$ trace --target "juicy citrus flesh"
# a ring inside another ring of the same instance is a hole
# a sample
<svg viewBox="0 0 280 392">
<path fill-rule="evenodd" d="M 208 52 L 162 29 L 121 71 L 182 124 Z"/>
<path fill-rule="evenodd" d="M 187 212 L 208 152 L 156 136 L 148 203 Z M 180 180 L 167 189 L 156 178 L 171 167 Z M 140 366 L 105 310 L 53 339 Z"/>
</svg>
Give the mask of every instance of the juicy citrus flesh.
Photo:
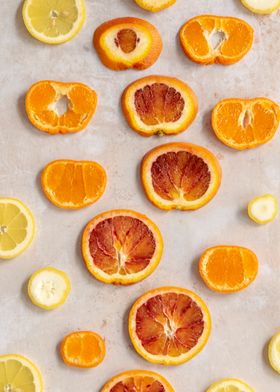
<svg viewBox="0 0 280 392">
<path fill-rule="evenodd" d="M 270 341 L 268 348 L 268 356 L 269 362 L 271 366 L 276 372 L 280 374 L 280 332 L 277 332 L 272 338 Z"/>
<path fill-rule="evenodd" d="M 250 218 L 254 221 L 259 224 L 266 224 L 272 222 L 276 218 L 278 211 L 278 202 L 275 196 L 270 194 L 266 194 L 264 195 L 255 197 L 253 200 L 251 200 L 248 206 L 248 214 Z"/>
<path fill-rule="evenodd" d="M 34 126 L 40 130 L 50 134 L 79 132 L 87 126 L 96 109 L 97 101 L 97 96 L 95 92 L 86 85 L 79 83 L 65 83 L 47 80 L 38 82 L 31 86 L 26 97 L 26 111 L 29 119 Z M 58 102 L 64 99 L 67 103 L 66 111 L 60 114 L 57 108 Z"/>
<path fill-rule="evenodd" d="M 82 161 L 58 160 L 48 164 L 43 171 L 41 181 L 43 190 L 46 196 L 52 203 L 61 208 L 70 209 L 77 209 L 85 207 L 96 202 L 104 193 L 106 186 L 107 179 L 106 172 L 101 165 L 92 161 Z"/>
<path fill-rule="evenodd" d="M 213 384 L 208 388 L 206 392 L 254 392 L 254 390 L 248 385 L 245 382 L 238 379 L 224 379 Z"/>
<path fill-rule="evenodd" d="M 201 257 L 199 267 L 200 275 L 208 287 L 212 290 L 223 293 L 229 293 L 239 291 L 249 286 L 256 278 L 258 271 L 258 260 L 255 254 L 250 250 L 246 248 L 235 246 L 218 246 L 206 250 Z"/>
<path fill-rule="evenodd" d="M 176 0 L 135 0 L 136 3 L 142 8 L 149 11 L 153 12 L 157 12 L 166 8 L 167 8 L 176 3 Z"/>
<path fill-rule="evenodd" d="M 241 0 L 242 4 L 251 11 L 258 14 L 270 14 L 280 8 L 280 0 Z"/>
</svg>

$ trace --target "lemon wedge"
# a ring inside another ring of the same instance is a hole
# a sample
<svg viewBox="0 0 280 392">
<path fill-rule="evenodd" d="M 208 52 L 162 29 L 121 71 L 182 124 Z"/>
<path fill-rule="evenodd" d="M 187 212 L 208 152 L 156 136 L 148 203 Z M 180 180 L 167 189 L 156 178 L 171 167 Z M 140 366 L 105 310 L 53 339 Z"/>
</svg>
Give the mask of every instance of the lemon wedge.
<svg viewBox="0 0 280 392">
<path fill-rule="evenodd" d="M 74 37 L 81 29 L 85 21 L 86 13 L 85 4 L 84 0 L 25 0 L 22 12 L 25 25 L 30 34 L 35 38 L 45 43 L 52 44 L 60 44 L 68 41 Z"/>
<path fill-rule="evenodd" d="M 268 351 L 268 356 L 270 364 L 273 369 L 280 374 L 280 332 L 277 332 L 272 338 L 269 344 Z"/>
<path fill-rule="evenodd" d="M 248 385 L 244 382 L 240 380 L 236 379 L 224 379 L 213 384 L 208 388 L 206 392 L 254 392 L 254 390 Z"/>
<path fill-rule="evenodd" d="M 277 200 L 274 196 L 270 194 L 266 194 L 266 195 L 259 196 L 250 201 L 249 205 L 248 206 L 248 213 L 250 218 L 254 221 L 259 224 L 265 224 L 273 221 L 275 218 L 278 212 L 278 204 Z"/>
<path fill-rule="evenodd" d="M 280 8 L 280 0 L 241 0 L 242 4 L 251 11 L 255 13 L 262 14 L 270 14 Z"/>
<path fill-rule="evenodd" d="M 52 310 L 62 305 L 66 300 L 71 290 L 71 284 L 70 280 L 68 276 L 65 272 L 59 270 L 51 267 L 47 267 L 39 270 L 34 273 L 31 277 L 28 284 L 28 293 L 31 300 L 33 304 L 37 306 L 46 310 Z"/>
</svg>

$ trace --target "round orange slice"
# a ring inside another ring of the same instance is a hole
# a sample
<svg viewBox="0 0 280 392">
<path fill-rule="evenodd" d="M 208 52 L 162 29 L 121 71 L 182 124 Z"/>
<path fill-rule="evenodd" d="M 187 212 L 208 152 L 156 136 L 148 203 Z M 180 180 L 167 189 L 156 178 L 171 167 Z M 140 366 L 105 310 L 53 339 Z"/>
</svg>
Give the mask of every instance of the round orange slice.
<svg viewBox="0 0 280 392">
<path fill-rule="evenodd" d="M 96 333 L 91 331 L 81 331 L 77 332 L 74 332 L 66 336 L 63 340 L 60 346 L 60 351 L 63 361 L 69 366 L 81 368 L 92 368 L 97 366 L 104 360 L 106 352 L 106 348 L 105 343 L 102 337 Z"/>
<path fill-rule="evenodd" d="M 153 12 L 157 12 L 169 7 L 177 2 L 175 1 L 177 0 L 135 0 L 136 3 L 142 8 L 149 11 Z"/>
<path fill-rule="evenodd" d="M 246 288 L 255 280 L 258 272 L 258 260 L 256 255 L 249 249 L 237 246 L 217 246 L 206 250 L 201 256 L 199 266 L 200 275 L 207 286 L 212 290 L 222 293 L 228 293 L 237 292 Z"/>
<path fill-rule="evenodd" d="M 115 376 L 107 382 L 101 390 L 101 392 L 175 392 L 173 388 L 167 380 L 162 376 L 154 372 L 143 370 L 131 370 L 122 373 Z"/>
<path fill-rule="evenodd" d="M 92 219 L 87 225 L 83 234 L 82 243 L 82 251 L 85 263 L 90 273 L 97 279 L 105 283 L 127 285 L 135 283 L 144 279 L 152 273 L 160 262 L 163 249 L 163 242 L 161 234 L 156 225 L 149 219 L 145 216 L 137 212 L 128 210 L 113 210 L 101 214 Z"/>
<path fill-rule="evenodd" d="M 271 140 L 275 134 L 279 126 L 280 118 L 280 113 L 279 106 L 274 102 L 266 98 L 244 99 L 233 98 L 220 101 L 215 107 L 212 114 L 212 125 L 215 133 L 221 142 L 230 147 L 239 150 L 254 148 Z"/>
<path fill-rule="evenodd" d="M 216 194 L 220 186 L 221 180 L 221 169 L 218 161 L 212 153 L 203 147 L 187 143 L 168 143 L 157 147 L 148 152 L 143 159 L 141 169 L 141 178 L 144 189 L 149 200 L 156 206 L 164 210 L 178 209 L 179 210 L 195 210 L 202 207 L 212 200 Z"/>
<path fill-rule="evenodd" d="M 129 332 L 131 340 L 136 351 L 145 359 L 149 362 L 166 365 L 179 365 L 191 359 L 201 351 L 207 342 L 210 334 L 211 326 L 211 321 L 210 314 L 206 305 L 200 297 L 194 293 L 183 288 L 171 287 L 162 287 L 148 292 L 142 296 L 136 301 L 131 310 L 129 316 Z"/>
<path fill-rule="evenodd" d="M 106 173 L 102 166 L 95 162 L 91 161 L 56 160 L 56 161 L 51 162 L 44 168 L 41 179 L 42 188 L 46 196 L 52 203 L 58 207 L 68 209 L 80 209 L 96 202 L 103 194 L 105 190 L 107 181 Z"/>
<path fill-rule="evenodd" d="M 180 31 L 180 40 L 184 53 L 193 61 L 202 64 L 209 64 L 218 63 L 226 65 L 232 64 L 238 62 L 246 55 L 253 45 L 254 31 L 252 27 L 245 21 L 237 18 L 211 15 L 202 15 L 193 18 L 184 24 Z"/>
<path fill-rule="evenodd" d="M 148 68 L 156 62 L 162 50 L 162 42 L 161 37 L 157 29 L 150 23 L 142 19 L 131 17 L 124 17 L 111 20 L 104 23 L 98 27 L 94 34 L 93 42 L 99 56 L 104 65 L 113 70 L 124 70 L 130 68 L 142 70 Z"/>
<path fill-rule="evenodd" d="M 131 128 L 143 136 L 150 136 L 156 134 L 161 135 L 165 135 L 177 134 L 186 130 L 196 117 L 198 109 L 197 99 L 191 88 L 183 82 L 175 78 L 163 76 L 149 76 L 138 80 L 129 85 L 124 92 L 122 98 L 122 106 L 124 114 Z"/>
<path fill-rule="evenodd" d="M 36 82 L 31 86 L 26 96 L 26 109 L 27 115 L 31 123 L 39 130 L 50 134 L 67 133 L 74 133 L 83 130 L 88 124 L 96 110 L 97 102 L 97 96 L 96 92 L 87 86 L 81 83 L 66 83 L 47 80 Z"/>
</svg>

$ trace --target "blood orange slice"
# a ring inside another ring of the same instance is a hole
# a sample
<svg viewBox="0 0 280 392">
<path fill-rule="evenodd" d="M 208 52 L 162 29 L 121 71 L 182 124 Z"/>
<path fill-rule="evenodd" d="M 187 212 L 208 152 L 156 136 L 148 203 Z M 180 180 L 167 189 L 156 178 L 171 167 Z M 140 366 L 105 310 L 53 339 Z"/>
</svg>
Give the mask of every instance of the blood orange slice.
<svg viewBox="0 0 280 392">
<path fill-rule="evenodd" d="M 101 214 L 91 220 L 86 227 L 82 239 L 82 249 L 84 260 L 89 271 L 95 278 L 105 283 L 109 283 L 125 285 L 132 284 L 144 279 L 154 271 L 160 261 L 163 248 L 163 242 L 161 234 L 158 228 L 152 221 L 142 214 L 128 210 L 113 210 Z"/>
<path fill-rule="evenodd" d="M 191 359 L 202 350 L 208 340 L 211 328 L 211 321 L 210 314 L 206 305 L 200 297 L 191 291 L 182 288 L 172 287 L 162 287 L 148 292 L 138 299 L 133 306 L 129 315 L 129 332 L 131 340 L 137 352 L 145 359 L 150 362 L 166 365 L 178 365 Z"/>
</svg>

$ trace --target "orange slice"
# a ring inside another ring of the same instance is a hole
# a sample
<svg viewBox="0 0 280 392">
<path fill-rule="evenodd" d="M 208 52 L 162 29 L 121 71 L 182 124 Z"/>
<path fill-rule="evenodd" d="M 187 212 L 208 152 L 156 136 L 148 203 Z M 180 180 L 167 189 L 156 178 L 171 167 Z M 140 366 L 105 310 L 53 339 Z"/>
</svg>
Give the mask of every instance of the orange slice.
<svg viewBox="0 0 280 392">
<path fill-rule="evenodd" d="M 246 55 L 253 45 L 254 31 L 252 27 L 245 21 L 237 18 L 209 15 L 202 15 L 193 18 L 184 24 L 180 31 L 180 41 L 185 54 L 193 61 L 202 64 L 209 64 L 218 63 L 226 65 L 232 64 L 238 62 Z"/>
<path fill-rule="evenodd" d="M 230 293 L 242 290 L 249 286 L 256 278 L 258 271 L 258 260 L 256 255 L 249 249 L 237 246 L 216 246 L 205 251 L 200 258 L 199 268 L 200 274 L 206 285 L 212 290 L 222 293 Z"/>
<path fill-rule="evenodd" d="M 152 273 L 160 262 L 163 249 L 163 242 L 161 234 L 156 225 L 149 219 L 140 213 L 128 210 L 113 210 L 101 214 L 92 219 L 88 224 L 85 229 L 82 240 L 82 250 L 85 263 L 90 273 L 97 279 L 105 283 L 109 283 L 125 285 L 132 284 L 144 279 Z"/>
<path fill-rule="evenodd" d="M 164 135 L 177 134 L 186 130 L 196 117 L 198 109 L 197 99 L 191 88 L 183 82 L 175 78 L 163 76 L 149 76 L 138 80 L 129 85 L 124 92 L 122 98 L 122 107 L 126 118 L 131 128 L 143 136 L 150 136 L 155 134 Z"/>
<path fill-rule="evenodd" d="M 95 162 L 91 161 L 56 160 L 48 164 L 43 171 L 41 179 L 42 188 L 46 196 L 52 203 L 58 207 L 68 209 L 77 209 L 85 207 L 96 202 L 103 194 L 105 190 L 107 181 L 106 177 L 106 173 L 102 166 Z"/>
<path fill-rule="evenodd" d="M 208 340 L 211 328 L 211 318 L 207 307 L 201 298 L 193 292 L 182 288 L 172 287 L 162 287 L 148 292 L 138 299 L 133 306 L 129 315 L 129 331 L 130 337 L 136 351 L 145 359 L 149 362 L 166 365 L 179 365 L 189 360 L 199 353 L 203 348 Z"/>
<path fill-rule="evenodd" d="M 132 370 L 121 373 L 115 376 L 106 383 L 100 392 L 175 392 L 173 388 L 166 379 L 162 376 L 154 372 L 143 370 Z"/>
<path fill-rule="evenodd" d="M 224 99 L 216 105 L 212 114 L 212 125 L 215 133 L 221 142 L 232 148 L 239 150 L 254 148 L 271 140 L 275 134 L 279 126 L 280 116 L 279 106 L 274 102 L 266 98 L 242 99 Z"/>
<path fill-rule="evenodd" d="M 96 333 L 91 331 L 81 331 L 77 332 L 74 332 L 66 336 L 63 340 L 60 346 L 60 351 L 63 361 L 69 366 L 81 368 L 92 368 L 97 366 L 104 360 L 106 352 L 105 342 L 104 342 L 103 338 Z"/>
<path fill-rule="evenodd" d="M 150 23 L 142 19 L 131 17 L 112 19 L 104 23 L 98 27 L 94 34 L 93 42 L 99 56 L 104 65 L 113 70 L 124 70 L 130 68 L 142 70 L 147 68 L 154 64 L 158 58 L 162 50 L 162 42 L 161 37 L 157 29 Z"/>
<path fill-rule="evenodd" d="M 26 112 L 31 123 L 38 129 L 49 134 L 68 133 L 73 133 L 78 132 L 86 128 L 96 109 L 97 103 L 97 97 L 96 92 L 91 89 L 87 86 L 81 83 L 66 83 L 46 80 L 37 82 L 31 86 L 26 96 Z"/>
<path fill-rule="evenodd" d="M 164 210 L 178 209 L 179 210 L 194 210 L 202 207 L 206 204 L 211 201 L 216 194 L 220 186 L 221 180 L 221 169 L 218 161 L 214 155 L 206 149 L 196 145 L 185 143 L 168 143 L 157 147 L 148 152 L 143 159 L 141 169 L 141 178 L 144 189 L 149 200 L 156 206 Z"/>
<path fill-rule="evenodd" d="M 177 2 L 175 1 L 177 0 L 135 0 L 136 3 L 142 8 L 149 11 L 153 12 L 157 12 L 169 7 Z"/>
</svg>

